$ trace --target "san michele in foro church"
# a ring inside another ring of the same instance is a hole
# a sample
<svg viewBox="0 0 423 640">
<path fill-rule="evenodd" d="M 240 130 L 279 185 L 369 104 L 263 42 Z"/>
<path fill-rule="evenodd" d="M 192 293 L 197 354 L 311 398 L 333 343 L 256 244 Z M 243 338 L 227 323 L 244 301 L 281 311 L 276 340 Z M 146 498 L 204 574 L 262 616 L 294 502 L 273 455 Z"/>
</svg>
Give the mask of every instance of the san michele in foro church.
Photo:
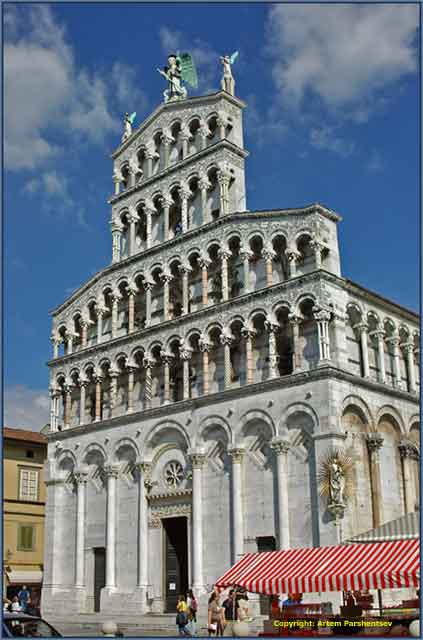
<svg viewBox="0 0 423 640">
<path fill-rule="evenodd" d="M 419 316 L 342 275 L 337 233 L 342 216 L 320 203 L 305 203 L 301 209 L 277 202 L 274 209 L 249 211 L 244 178 L 248 155 L 243 143 L 243 101 L 235 95 L 235 55 L 221 57 L 223 73 L 219 92 L 190 98 L 187 85 L 196 85 L 195 68 L 189 54 L 169 55 L 166 66 L 159 71 L 167 85 L 162 102 L 142 123 L 135 125 L 136 114 L 125 114 L 123 138 L 112 155 L 113 193 L 110 198 L 111 261 L 52 312 L 52 357 L 49 362 L 51 406 L 46 483 L 45 556 L 42 607 L 44 615 L 99 612 L 140 614 L 174 612 L 178 595 L 192 587 L 201 602 L 219 577 L 247 552 L 334 544 L 418 509 L 419 435 Z M 333 483 L 330 501 L 319 494 L 319 473 L 330 458 L 350 461 L 350 491 L 341 479 Z M 259 596 L 252 595 L 250 605 L 259 611 Z"/>
</svg>

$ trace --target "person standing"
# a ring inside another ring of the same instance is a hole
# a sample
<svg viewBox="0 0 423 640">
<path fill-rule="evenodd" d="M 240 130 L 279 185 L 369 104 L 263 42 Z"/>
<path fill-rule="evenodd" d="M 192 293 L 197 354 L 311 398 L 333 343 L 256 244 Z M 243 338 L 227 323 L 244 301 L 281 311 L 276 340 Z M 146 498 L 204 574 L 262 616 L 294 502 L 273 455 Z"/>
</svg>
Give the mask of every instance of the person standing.
<svg viewBox="0 0 423 640">
<path fill-rule="evenodd" d="M 197 615 L 198 604 L 192 589 L 190 589 L 187 594 L 187 601 L 186 599 L 188 609 L 188 613 L 190 624 L 190 629 L 191 635 L 195 635 L 196 631 Z"/>
<path fill-rule="evenodd" d="M 178 630 L 180 636 L 190 636 L 191 634 L 187 628 L 188 620 L 188 607 L 184 595 L 180 595 L 178 601 L 176 609 L 177 609 L 176 623 Z"/>
<path fill-rule="evenodd" d="M 232 637 L 233 635 L 233 624 L 237 619 L 237 602 L 235 597 L 235 593 L 234 589 L 230 589 L 227 598 L 223 603 L 225 622 L 224 635 Z"/>
<path fill-rule="evenodd" d="M 222 606 L 221 608 L 219 605 L 218 599 L 216 591 L 213 591 L 209 599 L 208 610 L 208 630 L 209 636 L 216 634 L 216 636 L 223 636 L 223 632 L 225 624 L 224 610 Z"/>
<path fill-rule="evenodd" d="M 27 607 L 28 602 L 30 599 L 30 592 L 24 584 L 21 589 L 18 593 L 17 596 L 23 612 L 25 612 Z"/>
</svg>

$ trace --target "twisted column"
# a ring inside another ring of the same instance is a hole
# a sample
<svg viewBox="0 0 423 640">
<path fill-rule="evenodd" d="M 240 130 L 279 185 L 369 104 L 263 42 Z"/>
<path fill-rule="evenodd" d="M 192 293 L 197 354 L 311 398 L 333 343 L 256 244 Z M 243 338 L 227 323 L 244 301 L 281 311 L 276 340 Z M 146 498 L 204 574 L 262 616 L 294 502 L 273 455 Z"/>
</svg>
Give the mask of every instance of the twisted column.
<svg viewBox="0 0 423 640">
<path fill-rule="evenodd" d="M 233 562 L 238 561 L 243 553 L 244 539 L 243 506 L 242 468 L 242 463 L 244 452 L 243 448 L 233 448 L 228 450 L 228 454 L 232 460 L 232 501 L 233 519 L 234 553 Z"/>
<path fill-rule="evenodd" d="M 203 572 L 203 537 L 202 526 L 203 522 L 202 505 L 202 471 L 205 461 L 205 456 L 203 452 L 192 450 L 189 453 L 192 466 L 192 501 L 193 513 L 192 522 L 193 544 L 193 587 L 196 592 L 200 592 L 204 589 Z"/>
<path fill-rule="evenodd" d="M 172 274 L 166 271 L 161 274 L 160 278 L 163 284 L 163 301 L 164 321 L 170 320 L 170 292 L 169 285 L 173 278 Z"/>
<path fill-rule="evenodd" d="M 368 325 L 363 322 L 353 326 L 353 329 L 359 331 L 360 339 L 363 373 L 363 378 L 370 378 L 369 358 L 368 353 Z"/>
<path fill-rule="evenodd" d="M 299 327 L 301 322 L 301 318 L 294 313 L 290 313 L 288 316 L 289 322 L 291 326 L 292 334 L 293 361 L 293 373 L 301 370 L 302 366 L 302 358 L 300 350 L 299 337 Z"/>
<path fill-rule="evenodd" d="M 371 488 L 372 500 L 373 526 L 375 527 L 380 526 L 383 522 L 382 494 L 381 489 L 381 484 L 380 461 L 379 451 L 383 444 L 383 436 L 377 433 L 367 434 L 366 439 L 370 461 Z"/>
<path fill-rule="evenodd" d="M 198 261 L 201 268 L 202 282 L 202 304 L 204 307 L 208 305 L 208 268 L 211 264 L 211 260 L 205 257 L 200 257 Z"/>
<path fill-rule="evenodd" d="M 221 259 L 221 268 L 222 290 L 222 297 L 223 301 L 227 301 L 229 297 L 228 274 L 228 261 L 232 253 L 228 250 L 220 249 L 218 254 Z"/>
<path fill-rule="evenodd" d="M 75 562 L 75 586 L 80 588 L 85 586 L 85 510 L 86 488 L 88 477 L 88 473 L 84 470 L 77 470 L 74 474 L 77 490 L 77 504 L 76 513 L 77 517 L 76 522 L 76 539 Z"/>
<path fill-rule="evenodd" d="M 246 356 L 247 378 L 247 384 L 253 384 L 254 382 L 253 354 L 253 338 L 256 334 L 256 331 L 251 329 L 248 327 L 243 327 L 241 330 L 241 334 L 245 340 L 246 350 Z"/>
<path fill-rule="evenodd" d="M 107 501 L 106 524 L 106 588 L 113 589 L 116 587 L 116 567 L 115 560 L 116 538 L 116 487 L 119 470 L 118 465 L 108 465 L 104 467 L 104 472 L 107 480 Z"/>
<path fill-rule="evenodd" d="M 285 250 L 285 254 L 288 260 L 289 270 L 289 277 L 292 278 L 296 276 L 296 264 L 299 259 L 300 259 L 301 255 L 297 250 L 289 248 Z"/>
<path fill-rule="evenodd" d="M 209 392 L 209 353 L 212 347 L 211 343 L 207 340 L 206 336 L 202 336 L 199 341 L 199 347 L 202 354 L 203 391 L 203 395 L 207 395 Z"/>
<path fill-rule="evenodd" d="M 71 411 L 71 397 L 73 385 L 68 384 L 64 386 L 64 397 L 65 401 L 64 406 L 64 427 L 68 429 L 70 425 Z"/>
<path fill-rule="evenodd" d="M 190 197 L 191 193 L 187 185 L 183 185 L 180 189 L 181 209 L 181 216 L 182 232 L 186 232 L 188 229 L 188 198 Z"/>
<path fill-rule="evenodd" d="M 144 396 L 145 400 L 145 409 L 151 409 L 152 391 L 152 369 L 154 365 L 153 360 L 145 356 L 143 360 L 143 365 L 146 371 L 145 380 L 145 392 Z"/>
<path fill-rule="evenodd" d="M 262 255 L 265 261 L 266 269 L 266 286 L 270 288 L 273 284 L 273 261 L 276 255 L 276 253 L 272 247 L 265 247 L 262 251 Z"/>
<path fill-rule="evenodd" d="M 280 438 L 272 440 L 271 446 L 276 455 L 277 471 L 278 503 L 279 542 L 279 549 L 284 550 L 290 547 L 289 515 L 288 482 L 288 454 L 290 446 L 288 442 Z"/>
<path fill-rule="evenodd" d="M 276 333 L 279 329 L 279 325 L 269 320 L 265 320 L 265 328 L 268 334 L 268 342 L 269 364 L 269 378 L 273 379 L 279 376 L 278 368 L 279 358 L 277 354 L 276 343 Z"/>
<path fill-rule="evenodd" d="M 115 413 L 117 397 L 117 382 L 119 374 L 119 371 L 112 369 L 109 370 L 110 384 L 110 417 L 114 417 Z"/>
<path fill-rule="evenodd" d="M 230 388 L 231 384 L 231 367 L 230 348 L 235 338 L 225 333 L 220 334 L 220 339 L 221 343 L 224 347 L 224 384 L 225 390 Z"/>
<path fill-rule="evenodd" d="M 418 448 L 415 443 L 404 438 L 399 445 L 399 450 L 402 462 L 404 490 L 404 497 L 405 513 L 415 512 L 418 502 L 418 498 L 416 495 L 413 477 L 413 470 L 412 466 L 416 461 L 418 464 L 420 457 Z"/>
</svg>

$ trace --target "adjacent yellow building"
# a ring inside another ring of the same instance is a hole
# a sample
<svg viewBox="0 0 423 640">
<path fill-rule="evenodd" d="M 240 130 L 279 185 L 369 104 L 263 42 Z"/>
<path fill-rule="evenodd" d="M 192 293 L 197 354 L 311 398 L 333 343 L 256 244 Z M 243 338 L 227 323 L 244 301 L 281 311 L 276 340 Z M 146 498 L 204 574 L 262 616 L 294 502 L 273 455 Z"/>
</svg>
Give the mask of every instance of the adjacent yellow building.
<svg viewBox="0 0 423 640">
<path fill-rule="evenodd" d="M 3 489 L 4 528 L 3 533 L 3 593 L 12 598 L 24 584 L 30 589 L 32 601 L 36 604 L 39 600 L 42 583 L 43 571 L 45 492 L 43 467 L 47 452 L 47 439 L 40 433 L 19 429 L 4 428 L 3 433 L 4 478 Z"/>
</svg>

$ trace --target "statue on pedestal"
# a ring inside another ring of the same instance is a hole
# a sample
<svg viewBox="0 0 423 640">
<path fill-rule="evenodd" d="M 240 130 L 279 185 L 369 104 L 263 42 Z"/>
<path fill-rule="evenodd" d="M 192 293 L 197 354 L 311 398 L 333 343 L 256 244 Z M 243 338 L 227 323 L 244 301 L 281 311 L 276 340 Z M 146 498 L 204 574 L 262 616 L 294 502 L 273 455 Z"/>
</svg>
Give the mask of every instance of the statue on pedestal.
<svg viewBox="0 0 423 640">
<path fill-rule="evenodd" d="M 220 60 L 223 66 L 223 75 L 221 81 L 221 88 L 225 91 L 231 95 L 235 95 L 235 82 L 232 73 L 232 65 L 236 60 L 240 52 L 236 51 L 230 56 L 228 55 L 221 56 Z"/>
<path fill-rule="evenodd" d="M 156 69 L 168 82 L 168 89 L 164 91 L 163 95 L 166 103 L 171 101 L 182 100 L 187 97 L 187 90 L 181 82 L 186 81 L 190 86 L 197 87 L 198 81 L 195 66 L 191 55 L 187 53 L 183 54 L 170 54 L 168 57 L 168 65 L 161 69 Z"/>
</svg>

